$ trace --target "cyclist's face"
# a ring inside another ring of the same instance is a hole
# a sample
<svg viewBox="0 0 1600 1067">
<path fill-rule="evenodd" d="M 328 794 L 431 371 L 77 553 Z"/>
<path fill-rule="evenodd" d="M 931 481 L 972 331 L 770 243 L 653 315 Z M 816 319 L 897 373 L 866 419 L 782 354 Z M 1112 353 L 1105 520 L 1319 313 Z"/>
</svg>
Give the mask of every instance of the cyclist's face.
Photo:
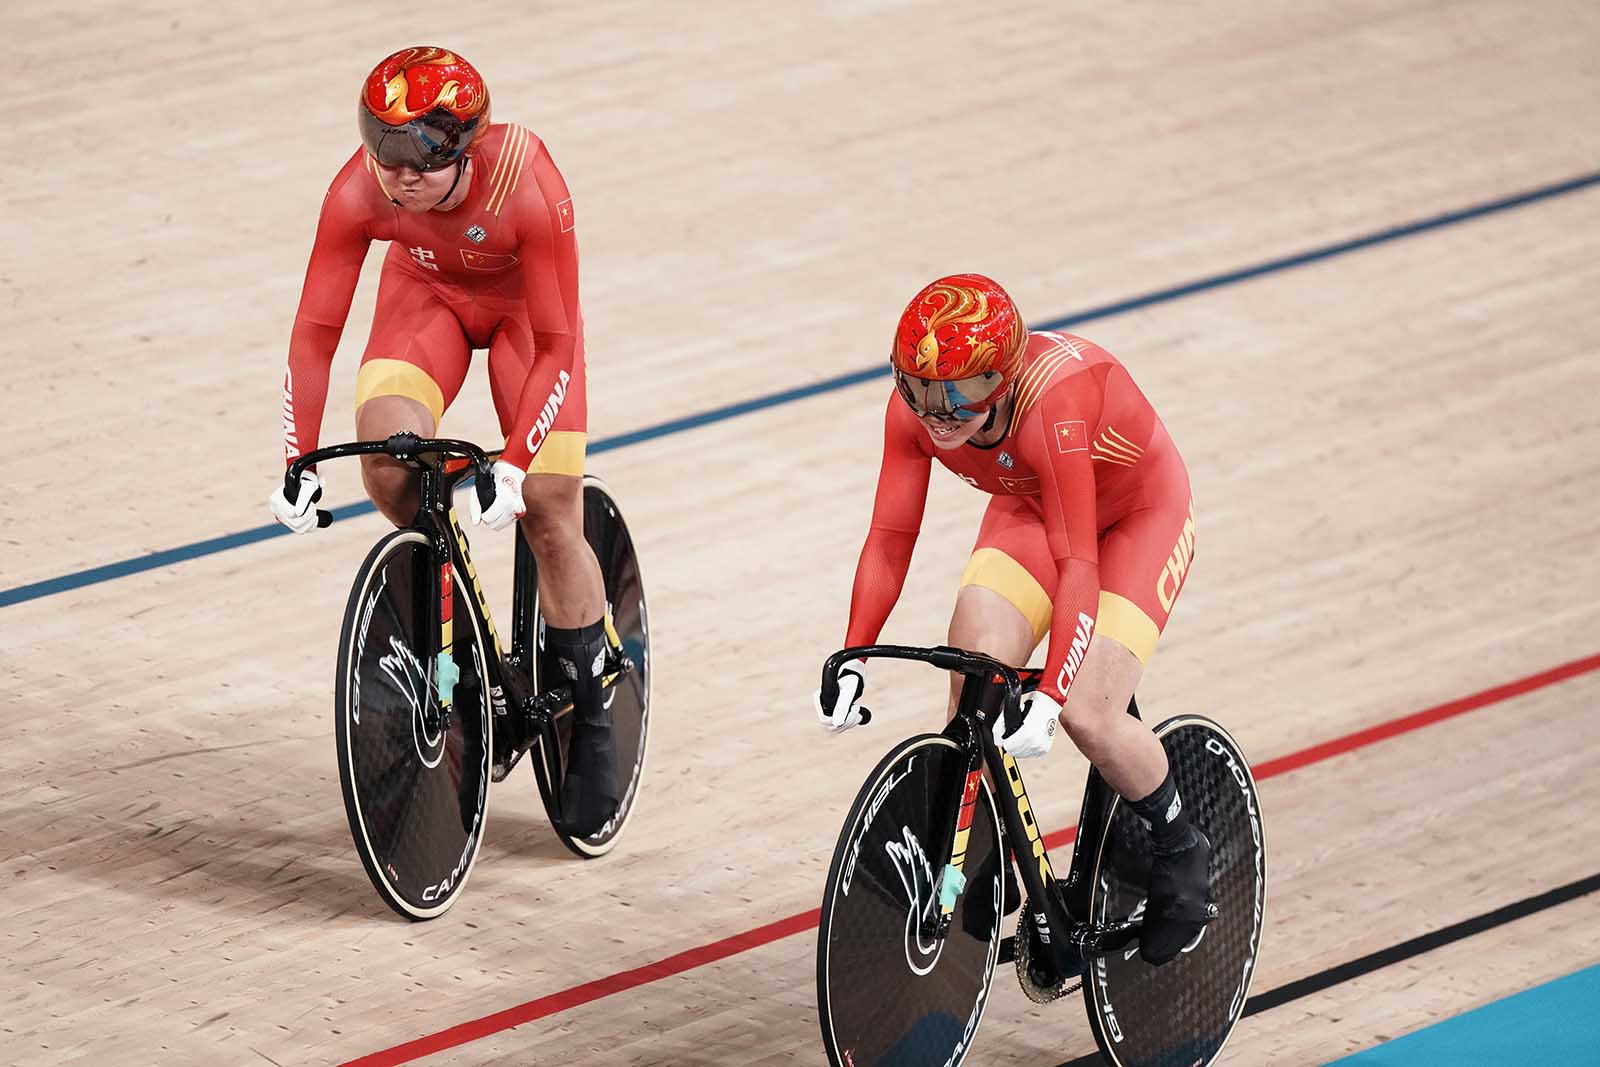
<svg viewBox="0 0 1600 1067">
<path fill-rule="evenodd" d="M 378 168 L 382 175 L 384 188 L 403 210 L 416 213 L 432 210 L 446 194 L 456 178 L 456 169 L 453 165 L 437 170 L 424 172 L 408 167 L 389 167 L 379 164 Z"/>
<path fill-rule="evenodd" d="M 957 448 L 966 443 L 981 430 L 987 420 L 983 417 L 959 420 L 928 415 L 918 416 L 923 427 L 936 447 L 947 450 Z"/>
</svg>

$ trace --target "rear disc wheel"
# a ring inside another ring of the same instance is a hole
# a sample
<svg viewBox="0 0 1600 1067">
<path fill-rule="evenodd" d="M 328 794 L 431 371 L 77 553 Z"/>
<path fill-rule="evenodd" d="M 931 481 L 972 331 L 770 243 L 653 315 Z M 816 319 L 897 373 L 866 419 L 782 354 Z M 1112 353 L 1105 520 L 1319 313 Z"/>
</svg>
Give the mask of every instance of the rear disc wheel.
<svg viewBox="0 0 1600 1067">
<path fill-rule="evenodd" d="M 1266 885 L 1265 848 L 1259 798 L 1249 766 L 1233 739 L 1218 724 L 1196 715 L 1171 719 L 1156 727 L 1191 822 L 1206 834 L 1214 846 L 1208 872 L 1219 914 L 1178 958 L 1157 968 L 1140 957 L 1137 943 L 1095 960 L 1083 984 L 1086 1006 L 1101 1055 L 1114 1067 L 1201 1067 L 1216 1060 L 1243 1011 L 1254 973 L 1263 923 Z M 1151 857 L 1148 833 L 1128 805 L 1115 798 L 1108 813 L 1109 824 L 1095 862 L 1089 904 L 1091 921 L 1105 923 L 1134 918 L 1143 911 Z"/>
<path fill-rule="evenodd" d="M 570 708 L 557 715 L 552 729 L 535 746 L 533 762 L 541 795 L 558 837 L 568 849 L 585 858 L 595 858 L 611 852 L 634 812 L 642 780 L 649 737 L 650 686 L 649 619 L 642 578 L 631 534 L 612 495 L 601 480 L 591 475 L 584 477 L 584 530 L 599 564 L 605 588 L 606 606 L 621 652 L 633 666 L 602 691 L 611 718 L 619 792 L 618 810 L 602 828 L 589 836 L 572 835 L 560 826 L 558 800 L 571 738 L 572 718 Z M 562 675 L 542 652 L 536 655 L 536 684 L 556 684 Z M 542 644 L 545 623 L 536 605 L 534 612 Z"/>
</svg>

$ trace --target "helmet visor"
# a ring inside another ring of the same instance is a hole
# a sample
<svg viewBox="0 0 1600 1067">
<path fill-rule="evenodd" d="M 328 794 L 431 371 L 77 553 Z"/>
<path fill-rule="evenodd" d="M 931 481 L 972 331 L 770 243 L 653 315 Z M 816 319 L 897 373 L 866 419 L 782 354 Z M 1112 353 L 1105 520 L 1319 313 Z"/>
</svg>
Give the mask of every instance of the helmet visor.
<svg viewBox="0 0 1600 1067">
<path fill-rule="evenodd" d="M 441 107 L 401 125 L 391 125 L 376 117 L 365 105 L 357 104 L 362 138 L 368 151 L 381 166 L 392 168 L 408 168 L 424 172 L 442 169 L 456 162 L 471 142 L 473 131 L 480 119 L 476 116 L 464 122 Z"/>
<path fill-rule="evenodd" d="M 895 368 L 896 387 L 903 400 L 920 418 L 965 421 L 987 415 L 992 406 L 993 398 L 1003 384 L 1003 375 L 996 370 L 963 379 L 947 380 L 927 379 L 908 374 Z"/>
</svg>

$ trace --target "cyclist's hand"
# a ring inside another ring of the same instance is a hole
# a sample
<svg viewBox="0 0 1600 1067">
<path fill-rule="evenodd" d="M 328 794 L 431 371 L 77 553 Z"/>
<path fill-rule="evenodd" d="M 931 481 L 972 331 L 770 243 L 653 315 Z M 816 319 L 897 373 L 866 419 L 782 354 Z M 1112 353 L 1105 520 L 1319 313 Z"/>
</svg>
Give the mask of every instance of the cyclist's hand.
<svg viewBox="0 0 1600 1067">
<path fill-rule="evenodd" d="M 995 723 L 993 732 L 996 743 L 1002 746 L 1015 758 L 1033 758 L 1045 755 L 1051 748 L 1058 724 L 1061 706 L 1048 695 L 1036 690 L 1025 694 L 1022 704 L 1023 721 L 1012 734 L 1002 736 L 1004 722 L 1003 718 Z"/>
<path fill-rule="evenodd" d="M 494 500 L 487 510 L 482 510 L 475 491 L 469 494 L 469 512 L 473 523 L 487 525 L 493 531 L 502 530 L 524 514 L 526 507 L 522 493 L 525 472 L 514 465 L 503 461 L 495 461 L 492 466 L 495 494 Z"/>
<path fill-rule="evenodd" d="M 839 684 L 838 696 L 831 708 L 825 708 L 822 703 L 822 692 L 820 687 L 814 695 L 814 703 L 820 723 L 831 732 L 841 732 L 854 726 L 869 723 L 871 719 L 870 711 L 858 703 L 864 689 L 865 659 L 853 659 L 845 662 L 840 666 L 837 677 Z"/>
<path fill-rule="evenodd" d="M 314 472 L 308 470 L 301 473 L 299 481 L 299 490 L 295 501 L 291 504 L 285 495 L 281 478 L 267 501 L 269 509 L 276 520 L 298 534 L 304 534 L 318 528 L 318 516 L 315 505 L 323 495 L 322 485 Z"/>
</svg>

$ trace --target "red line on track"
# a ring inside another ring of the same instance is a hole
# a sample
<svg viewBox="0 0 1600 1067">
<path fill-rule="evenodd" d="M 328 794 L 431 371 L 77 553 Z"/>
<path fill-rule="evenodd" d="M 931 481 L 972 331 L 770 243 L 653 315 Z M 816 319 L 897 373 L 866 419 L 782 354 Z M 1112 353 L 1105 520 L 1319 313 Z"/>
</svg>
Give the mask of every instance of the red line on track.
<svg viewBox="0 0 1600 1067">
<path fill-rule="evenodd" d="M 820 920 L 820 909 L 812 909 L 639 967 L 588 982 L 348 1062 L 340 1067 L 395 1067 L 505 1030 L 721 960 L 815 928 Z M 1590 672 L 1600 669 L 1598 654 L 1442 704 L 1255 765 L 1252 769 L 1257 780 L 1267 779 Z M 1046 846 L 1053 849 L 1074 840 L 1078 827 L 1071 826 L 1044 836 Z"/>
</svg>

